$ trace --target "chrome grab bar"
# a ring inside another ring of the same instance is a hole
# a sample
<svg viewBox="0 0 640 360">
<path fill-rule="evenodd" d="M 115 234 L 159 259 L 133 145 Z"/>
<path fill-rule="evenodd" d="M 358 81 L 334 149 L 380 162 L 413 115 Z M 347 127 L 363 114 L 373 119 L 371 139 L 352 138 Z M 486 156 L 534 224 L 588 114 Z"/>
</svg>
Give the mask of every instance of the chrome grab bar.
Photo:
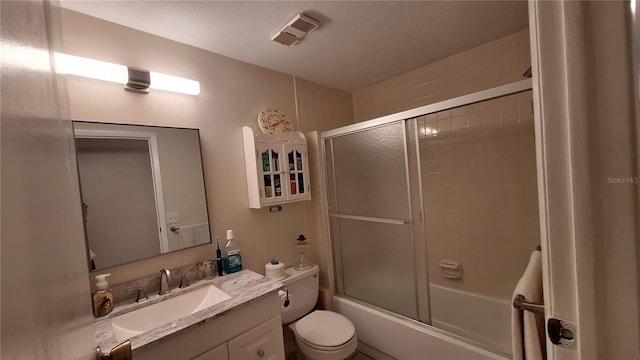
<svg viewBox="0 0 640 360">
<path fill-rule="evenodd" d="M 539 315 L 544 316 L 545 312 L 545 308 L 543 304 L 532 303 L 525 301 L 525 297 L 522 295 L 517 295 L 513 301 L 513 307 L 520 310 L 525 310 L 533 313 Z"/>
</svg>

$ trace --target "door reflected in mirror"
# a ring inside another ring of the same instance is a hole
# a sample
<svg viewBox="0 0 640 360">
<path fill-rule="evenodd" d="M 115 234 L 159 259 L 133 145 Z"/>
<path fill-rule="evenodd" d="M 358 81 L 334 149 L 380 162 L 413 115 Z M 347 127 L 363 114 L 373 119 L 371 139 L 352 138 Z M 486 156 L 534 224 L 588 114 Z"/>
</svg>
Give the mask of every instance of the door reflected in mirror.
<svg viewBox="0 0 640 360">
<path fill-rule="evenodd" d="M 211 242 L 198 130 L 174 128 L 98 123 L 74 121 L 74 126 L 88 256 L 91 270 L 99 270 Z"/>
</svg>

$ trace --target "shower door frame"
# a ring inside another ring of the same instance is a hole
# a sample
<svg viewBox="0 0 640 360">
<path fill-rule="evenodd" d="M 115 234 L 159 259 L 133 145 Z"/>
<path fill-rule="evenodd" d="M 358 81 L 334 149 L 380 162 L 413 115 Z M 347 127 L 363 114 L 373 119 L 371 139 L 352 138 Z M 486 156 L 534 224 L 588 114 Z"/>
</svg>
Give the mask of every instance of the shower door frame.
<svg viewBox="0 0 640 360">
<path fill-rule="evenodd" d="M 476 92 L 431 104 L 392 114 L 327 131 L 321 132 L 321 139 L 324 140 L 327 138 L 344 135 L 364 130 L 378 126 L 386 125 L 393 122 L 406 120 L 429 114 L 488 100 L 518 93 L 530 90 L 532 90 L 532 79 L 525 79 L 519 81 Z"/>
<path fill-rule="evenodd" d="M 395 123 L 401 121 L 405 122 L 405 162 L 416 163 L 418 172 L 415 176 L 408 176 L 411 167 L 407 167 L 408 182 L 417 176 L 419 182 L 417 191 L 420 192 L 419 203 L 410 197 L 411 211 L 418 213 L 421 226 L 424 222 L 424 208 L 422 203 L 420 169 L 420 157 L 418 145 L 418 133 L 415 118 L 425 115 L 468 105 L 523 92 L 533 90 L 533 83 L 531 78 L 522 80 L 423 106 L 346 126 L 322 132 L 321 136 L 324 178 L 328 177 L 325 140 Z M 337 293 L 337 283 L 332 293 L 359 303 L 363 303 L 385 313 L 429 328 L 446 335 L 466 342 L 472 345 L 494 352 L 495 349 L 440 329 L 431 325 L 428 286 L 429 280 L 428 268 L 426 262 L 426 248 L 419 251 L 425 250 L 425 259 L 422 274 L 415 273 L 417 282 L 426 279 L 423 285 L 427 288 L 422 290 L 420 284 L 416 284 L 416 292 L 418 296 L 418 313 L 421 320 L 425 313 L 430 323 L 421 322 L 345 295 Z M 329 242 L 331 252 L 329 276 L 337 282 L 336 267 L 341 267 L 339 263 L 335 265 L 334 256 L 335 251 L 332 238 Z M 426 302 L 420 302 L 420 297 L 426 296 Z M 327 190 L 327 204 L 331 204 Z M 427 304 L 426 312 L 421 304 Z M 415 154 L 410 151 L 412 146 L 415 150 Z M 411 183 L 409 192 L 415 184 Z M 411 126 L 406 123 L 413 120 Z M 333 234 L 330 228 L 328 234 Z M 417 262 L 414 267 L 418 270 Z M 426 237 L 424 242 L 426 247 Z M 424 234 L 424 225 L 422 230 Z M 416 217 L 415 213 L 412 218 Z"/>
</svg>

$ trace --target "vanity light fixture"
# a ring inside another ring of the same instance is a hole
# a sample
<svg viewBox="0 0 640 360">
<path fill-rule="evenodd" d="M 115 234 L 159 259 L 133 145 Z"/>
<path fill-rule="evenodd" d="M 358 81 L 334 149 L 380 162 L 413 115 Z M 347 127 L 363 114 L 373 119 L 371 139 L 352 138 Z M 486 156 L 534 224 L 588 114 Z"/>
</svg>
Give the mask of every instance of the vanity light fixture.
<svg viewBox="0 0 640 360">
<path fill-rule="evenodd" d="M 141 69 L 106 62 L 97 60 L 60 53 L 55 53 L 56 69 L 58 73 L 80 76 L 100 80 L 123 84 L 126 90 L 148 93 L 150 89 L 169 91 L 191 95 L 198 95 L 200 92 L 200 84 L 198 81 Z"/>
</svg>

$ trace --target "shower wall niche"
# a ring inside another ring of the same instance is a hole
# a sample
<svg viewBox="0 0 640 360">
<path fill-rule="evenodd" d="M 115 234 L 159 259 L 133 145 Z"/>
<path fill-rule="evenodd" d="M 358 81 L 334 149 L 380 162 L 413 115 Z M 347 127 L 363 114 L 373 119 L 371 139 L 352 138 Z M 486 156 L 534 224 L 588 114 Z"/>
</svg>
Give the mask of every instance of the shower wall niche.
<svg viewBox="0 0 640 360">
<path fill-rule="evenodd" d="M 496 91 L 489 90 L 398 114 L 399 120 L 374 120 L 323 133 L 329 195 L 329 214 L 338 294 L 403 317 L 419 321 L 464 338 L 480 346 L 505 355 L 510 355 L 510 317 L 512 292 L 539 240 L 535 145 L 531 85 Z M 450 276 L 440 264 L 460 264 L 459 276 Z"/>
</svg>

